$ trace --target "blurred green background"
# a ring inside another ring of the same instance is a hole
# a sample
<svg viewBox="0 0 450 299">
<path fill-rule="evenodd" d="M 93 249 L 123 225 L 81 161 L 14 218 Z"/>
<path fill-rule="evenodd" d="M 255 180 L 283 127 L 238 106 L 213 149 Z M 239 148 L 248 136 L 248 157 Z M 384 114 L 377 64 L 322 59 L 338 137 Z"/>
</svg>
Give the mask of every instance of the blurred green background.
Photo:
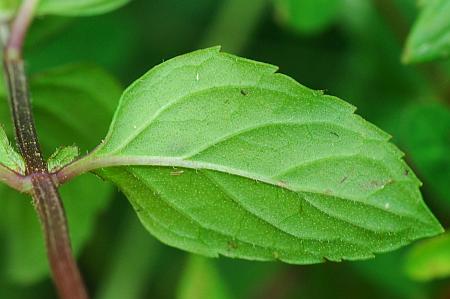
<svg viewBox="0 0 450 299">
<path fill-rule="evenodd" d="M 155 65 L 175 56 L 203 47 L 222 45 L 224 51 L 280 66 L 281 71 L 307 86 L 339 97 L 358 107 L 358 113 L 394 136 L 393 140 L 406 154 L 406 159 L 424 183 L 422 189 L 425 200 L 445 228 L 450 224 L 450 62 L 444 61 L 415 65 L 405 65 L 400 62 L 406 38 L 419 11 L 416 1 L 410 0 L 171 0 L 135 0 L 121 9 L 103 16 L 76 18 L 47 17 L 36 20 L 27 41 L 25 55 L 29 72 L 33 76 L 56 67 L 79 62 L 98 65 L 111 73 L 124 88 Z M 403 298 L 407 299 L 450 298 L 450 280 L 446 277 L 430 280 L 430 276 L 446 276 L 450 269 L 442 269 L 442 275 L 421 273 L 439 267 L 420 263 L 414 256 L 419 249 L 413 245 L 394 252 L 380 255 L 369 261 L 333 263 L 307 266 L 296 266 L 279 263 L 261 263 L 222 258 L 210 260 L 188 254 L 161 244 L 143 229 L 126 199 L 118 192 L 110 192 L 111 200 L 95 210 L 96 217 L 92 225 L 93 232 L 80 248 L 79 263 L 93 298 L 106 299 L 177 298 L 181 299 L 224 298 L 280 299 L 301 298 Z M 0 299 L 56 298 L 52 282 L 45 272 L 27 276 L 16 270 L 1 269 L 0 274 Z M 24 225 L 20 215 L 15 215 L 21 220 L 0 225 L 0 242 L 8 244 L 11 233 L 23 233 L 16 226 Z M 9 268 L 13 249 L 0 245 L 0 268 Z M 97 201 L 97 188 L 86 192 L 73 188 L 72 192 L 90 202 Z M 26 273 L 47 262 L 30 258 L 22 272 Z M 83 150 L 92 149 L 99 140 L 86 139 Z M 450 253 L 445 253 L 438 264 L 450 264 Z M 32 252 L 40 249 L 23 244 L 19 250 Z M 72 140 L 59 142 L 78 142 L 75 134 Z M 112 118 L 112 111 L 107 113 L 107 119 Z M 72 221 L 71 229 L 78 224 Z"/>
</svg>

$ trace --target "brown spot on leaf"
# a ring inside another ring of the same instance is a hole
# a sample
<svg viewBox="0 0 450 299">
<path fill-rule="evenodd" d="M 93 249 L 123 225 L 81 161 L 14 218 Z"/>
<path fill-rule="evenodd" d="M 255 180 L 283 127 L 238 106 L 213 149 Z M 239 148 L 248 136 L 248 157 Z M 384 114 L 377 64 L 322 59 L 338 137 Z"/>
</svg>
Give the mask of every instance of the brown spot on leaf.
<svg viewBox="0 0 450 299">
<path fill-rule="evenodd" d="M 233 240 L 229 240 L 227 244 L 229 249 L 232 250 L 236 250 L 238 248 L 238 244 Z"/>
<path fill-rule="evenodd" d="M 385 181 L 375 180 L 370 181 L 369 183 L 369 187 L 382 188 L 395 182 L 393 179 L 390 178 Z"/>
</svg>

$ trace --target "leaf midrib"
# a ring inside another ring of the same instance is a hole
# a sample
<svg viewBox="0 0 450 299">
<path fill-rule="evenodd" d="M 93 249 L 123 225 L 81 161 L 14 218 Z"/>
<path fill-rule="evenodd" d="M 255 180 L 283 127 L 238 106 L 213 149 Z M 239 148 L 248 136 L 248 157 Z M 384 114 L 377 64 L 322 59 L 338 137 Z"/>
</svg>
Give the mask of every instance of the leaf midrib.
<svg viewBox="0 0 450 299">
<path fill-rule="evenodd" d="M 288 190 L 295 193 L 304 193 L 317 194 L 328 197 L 330 196 L 344 200 L 350 200 L 356 203 L 361 204 L 398 217 L 407 218 L 411 220 L 418 221 L 425 225 L 430 225 L 409 215 L 397 213 L 391 210 L 388 211 L 380 207 L 362 201 L 357 198 L 345 198 L 335 195 L 331 195 L 317 190 L 295 189 L 290 186 L 284 181 L 236 169 L 222 165 L 207 162 L 186 160 L 177 157 L 135 156 L 105 156 L 96 157 L 88 162 L 88 170 L 107 167 L 122 166 L 150 166 L 177 167 L 198 170 L 208 170 L 215 171 L 257 181 Z M 347 159 L 353 157 L 360 157 L 379 162 L 379 160 L 372 158 L 354 154 L 350 155 L 344 155 L 328 157 L 321 159 L 316 159 L 298 166 L 314 163 L 319 161 L 336 159 L 338 157 L 343 159 Z M 381 187 L 375 191 L 367 195 L 367 197 L 371 196 L 384 189 Z M 75 165 L 80 162 L 83 163 L 83 159 L 74 163 Z M 410 181 L 396 180 L 396 182 L 408 182 Z"/>
</svg>

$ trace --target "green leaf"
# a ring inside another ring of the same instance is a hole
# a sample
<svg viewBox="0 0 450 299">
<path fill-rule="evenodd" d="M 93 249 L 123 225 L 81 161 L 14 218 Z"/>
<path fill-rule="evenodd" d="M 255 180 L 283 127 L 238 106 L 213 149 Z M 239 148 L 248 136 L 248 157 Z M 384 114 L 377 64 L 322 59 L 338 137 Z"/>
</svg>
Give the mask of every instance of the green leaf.
<svg viewBox="0 0 450 299">
<path fill-rule="evenodd" d="M 341 2 L 340 0 L 276 0 L 276 11 L 280 20 L 292 28 L 302 33 L 316 33 L 323 30 L 335 20 L 337 19 Z"/>
<path fill-rule="evenodd" d="M 16 172 L 21 174 L 25 174 L 25 163 L 21 155 L 18 154 L 11 146 L 3 128 L 0 125 L 0 164 Z"/>
<path fill-rule="evenodd" d="M 85 16 L 101 14 L 109 12 L 118 8 L 130 2 L 130 0 L 63 0 L 65 1 L 57 0 L 41 0 L 37 11 L 37 15 L 46 15 L 50 14 L 54 15 L 73 16 Z"/>
<path fill-rule="evenodd" d="M 403 60 L 407 63 L 413 63 L 424 62 L 447 57 L 450 55 L 450 1 L 446 0 L 429 0 L 424 6 L 423 10 L 413 27 L 411 32 L 408 38 L 403 56 Z"/>
<path fill-rule="evenodd" d="M 31 183 L 27 182 L 22 175 L 26 173 L 25 163 L 21 155 L 20 155 L 14 150 L 10 144 L 8 139 L 2 126 L 0 124 L 0 183 L 3 183 L 14 189 L 24 192 L 28 191 L 31 187 Z M 0 188 L 6 187 L 2 184 L 1 184 Z"/>
<path fill-rule="evenodd" d="M 96 67 L 85 65 L 73 65 L 41 73 L 31 78 L 32 101 L 38 134 L 44 151 L 47 156 L 56 148 L 62 144 L 72 144 L 76 143 L 83 152 L 93 148 L 106 131 L 121 92 L 121 88 L 113 78 L 102 70 Z M 48 265 L 40 225 L 29 197 L 0 186 L 0 197 L 2 201 L 2 210 L 6 213 L 0 220 L 0 230 L 4 233 L 0 237 L 5 239 L 4 245 L 6 254 L 5 263 L 0 270 L 5 272 L 5 277 L 16 283 L 32 283 L 45 277 L 48 273 Z M 91 236 L 98 215 L 106 206 L 113 190 L 109 184 L 105 184 L 93 176 L 85 176 L 77 179 L 61 189 L 61 193 L 67 213 L 72 243 L 77 255 Z M 0 102 L 0 120 L 10 120 L 8 102 L 3 98 Z M 9 129 L 11 133 L 11 124 L 7 123 Z"/>
<path fill-rule="evenodd" d="M 60 169 L 66 165 L 74 161 L 79 155 L 79 150 L 77 146 L 68 146 L 66 147 L 61 147 L 56 150 L 48 160 L 47 162 L 48 166 L 48 170 L 51 172 L 54 172 Z"/>
<path fill-rule="evenodd" d="M 180 56 L 156 67 L 134 83 L 123 95 L 106 140 L 95 152 L 62 171 L 63 176 L 103 167 L 119 166 L 97 170 L 101 176 L 116 183 L 129 199 L 148 230 L 167 244 L 193 252 L 214 257 L 220 255 L 258 260 L 275 260 L 303 264 L 333 260 L 370 258 L 376 253 L 395 249 L 416 239 L 441 233 L 442 228 L 422 201 L 418 180 L 401 158 L 403 154 L 388 141 L 390 136 L 355 114 L 354 107 L 338 99 L 304 87 L 289 77 L 276 73 L 277 67 L 218 52 L 220 48 L 211 48 Z"/>
<path fill-rule="evenodd" d="M 207 299 L 211 298 L 220 299 L 224 299 L 231 298 L 224 283 L 221 279 L 216 267 L 213 261 L 200 256 L 190 255 L 188 260 L 179 286 L 177 299 Z"/>
<path fill-rule="evenodd" d="M 439 278 L 450 277 L 450 234 L 446 233 L 445 235 L 439 236 L 422 242 L 416 245 L 408 254 L 406 262 L 406 271 L 411 278 L 421 281 L 426 281 Z"/>
</svg>

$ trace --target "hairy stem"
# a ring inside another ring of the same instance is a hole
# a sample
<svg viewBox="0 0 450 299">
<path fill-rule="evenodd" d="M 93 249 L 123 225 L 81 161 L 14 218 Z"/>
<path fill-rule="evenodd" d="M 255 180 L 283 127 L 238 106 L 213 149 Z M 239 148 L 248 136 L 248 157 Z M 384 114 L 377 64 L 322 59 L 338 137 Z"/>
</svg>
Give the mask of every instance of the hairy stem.
<svg viewBox="0 0 450 299">
<path fill-rule="evenodd" d="M 66 216 L 58 190 L 49 173 L 40 148 L 36 132 L 30 103 L 28 85 L 23 62 L 21 56 L 23 42 L 35 8 L 38 2 L 37 0 L 25 0 L 13 24 L 10 36 L 4 50 L 4 67 L 9 93 L 10 103 L 18 146 L 26 164 L 26 175 L 31 178 L 32 189 L 30 192 L 44 231 L 49 261 L 55 283 L 59 294 L 62 299 L 88 299 L 87 294 L 78 269 L 72 253 L 68 232 Z"/>
</svg>

